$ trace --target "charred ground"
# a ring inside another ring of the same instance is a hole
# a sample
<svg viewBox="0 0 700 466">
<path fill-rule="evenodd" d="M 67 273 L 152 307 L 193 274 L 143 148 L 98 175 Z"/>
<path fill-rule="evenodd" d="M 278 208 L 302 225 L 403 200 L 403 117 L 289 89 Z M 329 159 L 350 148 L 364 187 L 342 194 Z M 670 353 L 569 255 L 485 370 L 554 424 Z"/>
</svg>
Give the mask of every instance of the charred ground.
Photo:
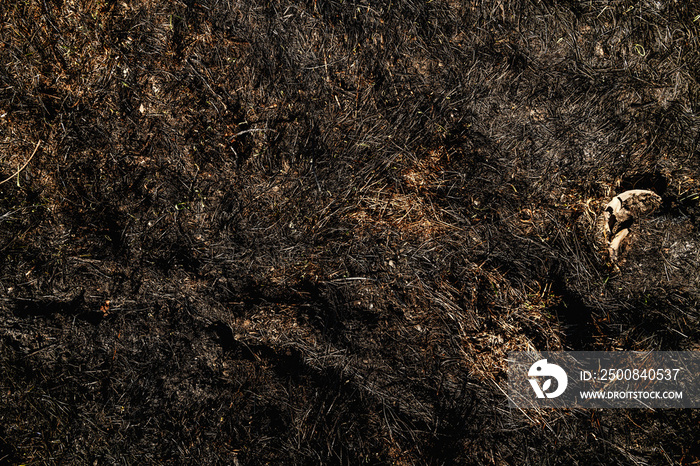
<svg viewBox="0 0 700 466">
<path fill-rule="evenodd" d="M 132 464 L 319 464 L 694 464 L 700 460 L 696 411 L 547 412 L 525 413 L 509 409 L 505 397 L 505 355 L 512 350 L 697 350 L 699 339 L 700 53 L 700 8 L 693 2 L 641 1 L 351 2 L 101 1 L 4 1 L 0 11 L 0 175 L 0 272 L 0 464 Z M 618 265 L 608 264 L 595 222 L 611 195 L 632 188 L 652 189 L 664 198 L 661 210 L 636 226 Z M 39 141 L 41 145 L 28 165 L 20 171 Z"/>
</svg>

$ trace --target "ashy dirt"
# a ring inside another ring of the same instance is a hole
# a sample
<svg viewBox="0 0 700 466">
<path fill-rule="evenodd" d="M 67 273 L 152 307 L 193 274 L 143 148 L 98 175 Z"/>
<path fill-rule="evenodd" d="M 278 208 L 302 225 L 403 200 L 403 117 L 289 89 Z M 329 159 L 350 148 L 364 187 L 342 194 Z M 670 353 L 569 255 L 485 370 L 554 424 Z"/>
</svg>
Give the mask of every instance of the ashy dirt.
<svg viewBox="0 0 700 466">
<path fill-rule="evenodd" d="M 700 415 L 695 410 L 521 411 L 509 408 L 505 394 L 507 352 L 519 350 L 700 350 L 700 147 L 700 5 L 693 1 L 570 0 L 429 1 L 7 0 L 0 5 L 0 330 L 0 464 L 243 464 L 699 464 Z M 659 208 L 634 222 L 611 263 L 600 218 L 616 193 L 648 189 L 661 197 Z"/>
</svg>

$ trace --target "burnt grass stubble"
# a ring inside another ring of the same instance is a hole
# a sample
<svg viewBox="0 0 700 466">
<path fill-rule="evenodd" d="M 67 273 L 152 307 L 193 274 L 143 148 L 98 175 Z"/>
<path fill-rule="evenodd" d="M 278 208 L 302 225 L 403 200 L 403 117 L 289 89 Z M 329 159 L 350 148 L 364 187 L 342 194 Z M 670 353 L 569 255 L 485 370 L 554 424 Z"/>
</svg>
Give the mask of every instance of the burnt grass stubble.
<svg viewBox="0 0 700 466">
<path fill-rule="evenodd" d="M 509 408 L 504 394 L 506 354 L 514 350 L 698 350 L 699 282 L 700 5 L 682 1 L 312 1 L 5 1 L 0 7 L 0 175 L 8 181 L 0 186 L 0 464 L 698 464 L 699 414 L 693 410 L 619 410 L 521 411 Z M 617 264 L 608 263 L 597 225 L 603 206 L 615 193 L 634 188 L 652 189 L 663 197 L 663 207 L 634 227 Z M 18 174 L 40 140 L 35 157 Z"/>
</svg>

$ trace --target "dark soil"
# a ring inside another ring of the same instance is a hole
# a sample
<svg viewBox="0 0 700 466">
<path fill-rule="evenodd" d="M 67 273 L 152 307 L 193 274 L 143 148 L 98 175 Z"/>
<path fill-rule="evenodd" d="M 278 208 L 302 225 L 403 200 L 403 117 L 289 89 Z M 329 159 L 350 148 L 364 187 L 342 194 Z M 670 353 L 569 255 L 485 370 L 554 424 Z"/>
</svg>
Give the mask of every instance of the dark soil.
<svg viewBox="0 0 700 466">
<path fill-rule="evenodd" d="M 506 353 L 518 350 L 700 350 L 700 217 L 700 4 L 667 0 L 334 1 L 122 0 L 5 0 L 0 7 L 0 182 L 0 276 L 0 464 L 585 464 L 699 464 L 700 414 L 695 410 L 520 411 L 507 408 Z M 634 227 L 617 264 L 609 264 L 596 222 L 612 195 L 633 188 L 652 189 L 663 198 L 663 207 Z"/>
</svg>

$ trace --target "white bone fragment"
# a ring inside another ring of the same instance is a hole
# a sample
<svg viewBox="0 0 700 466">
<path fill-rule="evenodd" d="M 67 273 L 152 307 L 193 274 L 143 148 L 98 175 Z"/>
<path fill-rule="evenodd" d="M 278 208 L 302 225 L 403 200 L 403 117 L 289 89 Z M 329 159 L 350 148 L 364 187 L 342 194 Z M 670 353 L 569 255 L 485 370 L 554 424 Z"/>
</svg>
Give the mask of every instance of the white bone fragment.
<svg viewBox="0 0 700 466">
<path fill-rule="evenodd" d="M 603 225 L 605 240 L 608 241 L 608 249 L 611 261 L 616 261 L 621 242 L 626 238 L 633 223 L 643 216 L 653 212 L 661 203 L 661 197 L 652 191 L 636 189 L 623 192 L 614 197 L 606 206 L 604 213 L 604 225 Z"/>
</svg>

